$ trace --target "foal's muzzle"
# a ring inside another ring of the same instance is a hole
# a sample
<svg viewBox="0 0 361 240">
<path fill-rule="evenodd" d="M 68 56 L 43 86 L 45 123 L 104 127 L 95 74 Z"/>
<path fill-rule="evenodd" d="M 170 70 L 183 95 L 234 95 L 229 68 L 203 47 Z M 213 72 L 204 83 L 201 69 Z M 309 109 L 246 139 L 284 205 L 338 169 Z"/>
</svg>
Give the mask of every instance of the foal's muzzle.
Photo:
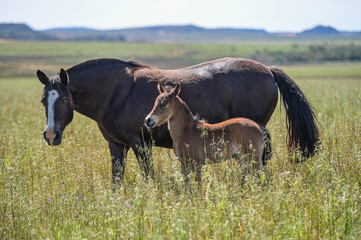
<svg viewBox="0 0 361 240">
<path fill-rule="evenodd" d="M 153 128 L 155 126 L 156 122 L 155 120 L 149 117 L 148 116 L 145 120 L 145 125 L 150 128 Z"/>
</svg>

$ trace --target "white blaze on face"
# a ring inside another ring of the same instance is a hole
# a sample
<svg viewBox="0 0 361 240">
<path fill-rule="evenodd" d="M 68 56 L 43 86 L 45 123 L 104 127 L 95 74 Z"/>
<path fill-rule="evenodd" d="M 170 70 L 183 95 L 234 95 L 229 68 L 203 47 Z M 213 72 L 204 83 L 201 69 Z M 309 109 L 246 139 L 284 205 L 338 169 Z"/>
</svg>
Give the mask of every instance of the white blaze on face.
<svg viewBox="0 0 361 240">
<path fill-rule="evenodd" d="M 50 90 L 48 94 L 47 103 L 48 101 L 48 113 L 47 124 L 47 129 L 46 127 L 47 131 L 49 128 L 54 129 L 55 121 L 54 107 L 55 103 L 59 96 L 59 94 L 57 90 Z"/>
</svg>

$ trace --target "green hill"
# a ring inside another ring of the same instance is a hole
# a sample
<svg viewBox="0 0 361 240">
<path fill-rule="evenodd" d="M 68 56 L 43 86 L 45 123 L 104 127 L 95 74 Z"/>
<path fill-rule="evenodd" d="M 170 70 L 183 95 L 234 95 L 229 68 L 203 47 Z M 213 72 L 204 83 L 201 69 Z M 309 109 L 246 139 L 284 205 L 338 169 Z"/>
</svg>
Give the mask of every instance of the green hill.
<svg viewBox="0 0 361 240">
<path fill-rule="evenodd" d="M 191 25 L 185 25 L 183 26 L 159 26 L 135 28 L 110 30 L 105 30 L 103 31 L 91 29 L 80 29 L 75 32 L 73 28 L 67 29 L 51 29 L 44 31 L 47 33 L 62 39 L 75 39 L 86 36 L 92 37 L 102 35 L 117 39 L 122 35 L 126 41 L 145 42 L 191 42 L 230 41 L 246 39 L 265 38 L 273 37 L 264 30 L 252 29 L 235 29 L 229 28 L 209 29 Z"/>
<path fill-rule="evenodd" d="M 361 39 L 361 34 L 353 32 L 341 32 L 334 28 L 330 27 L 320 26 L 298 33 L 270 33 L 262 29 L 223 28 L 204 28 L 192 25 L 170 26 L 160 26 L 106 30 L 100 30 L 78 27 L 49 29 L 42 31 L 36 31 L 24 24 L 8 24 L 0 24 L 0 38 L 11 39 L 34 40 L 92 41 L 113 42 L 181 42 L 223 42 L 221 43 L 249 40 L 266 40 L 299 39 L 337 39 Z"/>
<path fill-rule="evenodd" d="M 25 24 L 21 24 L 3 23 L 4 24 L 0 24 L 0 38 L 5 39 L 11 39 L 32 40 L 55 40 L 56 38 L 45 33 L 41 32 L 35 31 Z"/>
</svg>

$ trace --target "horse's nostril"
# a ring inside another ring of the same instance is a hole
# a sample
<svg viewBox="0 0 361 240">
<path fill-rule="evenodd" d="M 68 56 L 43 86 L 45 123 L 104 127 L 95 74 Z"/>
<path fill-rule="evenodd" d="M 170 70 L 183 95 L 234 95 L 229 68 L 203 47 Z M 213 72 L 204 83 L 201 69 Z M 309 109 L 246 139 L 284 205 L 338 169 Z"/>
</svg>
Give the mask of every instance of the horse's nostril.
<svg viewBox="0 0 361 240">
<path fill-rule="evenodd" d="M 47 128 L 45 132 L 44 133 L 44 138 L 48 143 L 50 145 L 54 145 L 54 140 L 56 140 L 55 144 L 56 143 L 60 140 L 61 140 L 61 132 L 57 131 L 52 128 Z"/>
</svg>

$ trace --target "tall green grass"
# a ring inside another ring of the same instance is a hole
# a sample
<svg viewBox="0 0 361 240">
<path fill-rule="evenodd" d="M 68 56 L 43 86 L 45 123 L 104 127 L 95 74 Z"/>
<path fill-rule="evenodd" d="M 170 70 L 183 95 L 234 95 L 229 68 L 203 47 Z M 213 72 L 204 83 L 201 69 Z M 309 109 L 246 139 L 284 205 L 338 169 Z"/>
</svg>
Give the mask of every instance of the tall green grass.
<svg viewBox="0 0 361 240">
<path fill-rule="evenodd" d="M 121 188 L 114 188 L 111 179 L 111 164 L 109 151 L 95 123 L 77 113 L 72 123 L 65 129 L 63 143 L 57 147 L 48 147 L 42 136 L 46 121 L 43 107 L 40 102 L 42 87 L 36 79 L 0 80 L 0 239 L 170 239 L 270 239 L 359 239 L 361 235 L 361 110 L 361 79 L 321 80 L 309 78 L 297 82 L 314 106 L 321 133 L 321 145 L 317 155 L 303 164 L 291 164 L 287 161 L 285 112 L 277 107 L 268 126 L 272 136 L 273 156 L 267 167 L 273 177 L 262 183 L 259 178 L 251 175 L 244 179 L 235 162 L 231 161 L 205 167 L 203 171 L 203 184 L 201 189 L 194 187 L 192 192 L 186 192 L 179 164 L 171 150 L 158 148 L 153 149 L 156 178 L 147 182 L 143 178 L 136 160 L 131 150 L 128 156 L 124 183 Z"/>
</svg>

